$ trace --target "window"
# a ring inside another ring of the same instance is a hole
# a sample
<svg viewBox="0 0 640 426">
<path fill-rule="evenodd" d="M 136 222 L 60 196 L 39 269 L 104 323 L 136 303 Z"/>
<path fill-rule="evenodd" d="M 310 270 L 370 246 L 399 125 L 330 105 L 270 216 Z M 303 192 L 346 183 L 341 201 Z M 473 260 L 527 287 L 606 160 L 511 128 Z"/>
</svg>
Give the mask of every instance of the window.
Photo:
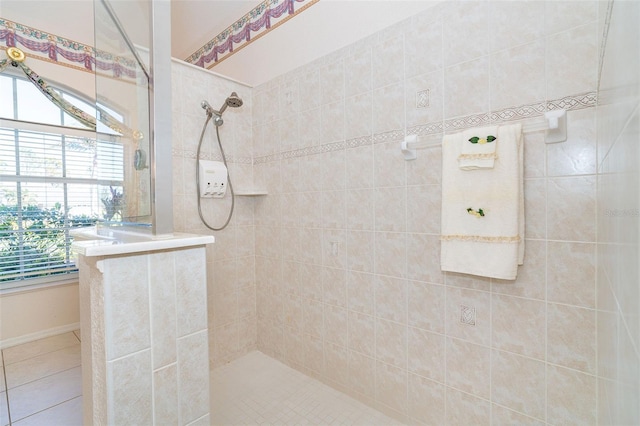
<svg viewBox="0 0 640 426">
<path fill-rule="evenodd" d="M 72 239 L 68 232 L 73 228 L 94 225 L 98 219 L 112 219 L 118 212 L 113 209 L 114 202 L 122 193 L 123 169 L 123 148 L 115 136 L 102 135 L 97 138 L 95 132 L 75 130 L 69 127 L 84 128 L 81 124 L 51 103 L 28 81 L 12 75 L 0 75 L 0 119 L 10 119 L 0 122 L 0 290 L 62 279 L 61 275 L 77 272 L 70 250 Z M 89 113 L 95 113 L 95 107 L 67 91 L 58 89 L 65 99 Z M 108 109 L 116 118 L 123 120 L 122 116 Z"/>
</svg>

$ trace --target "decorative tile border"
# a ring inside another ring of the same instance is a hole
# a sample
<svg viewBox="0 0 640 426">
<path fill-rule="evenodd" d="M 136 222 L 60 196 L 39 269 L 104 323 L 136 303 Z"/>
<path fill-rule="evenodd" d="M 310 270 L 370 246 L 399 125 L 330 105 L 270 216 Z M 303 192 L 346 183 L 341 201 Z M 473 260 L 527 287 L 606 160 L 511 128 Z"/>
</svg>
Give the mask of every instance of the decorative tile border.
<svg viewBox="0 0 640 426">
<path fill-rule="evenodd" d="M 405 134 L 403 130 L 394 130 L 386 132 L 373 135 L 373 143 L 375 144 L 391 142 L 396 141 L 400 141 L 404 138 Z"/>
<path fill-rule="evenodd" d="M 559 109 L 576 110 L 597 106 L 597 95 L 595 91 L 581 94 L 564 97 L 559 99 L 508 108 L 488 113 L 465 116 L 408 128 L 406 134 L 427 135 L 491 124 L 522 120 L 541 116 L 547 111 Z M 401 141 L 405 136 L 405 132 L 401 130 L 392 131 L 328 144 L 298 149 L 254 158 L 253 164 L 262 164 L 285 159 L 307 156 L 361 146 L 397 141 Z"/>
<path fill-rule="evenodd" d="M 199 67 L 210 69 L 243 48 L 314 4 L 319 0 L 265 0 L 260 4 L 211 40 L 184 60 Z M 296 10 L 296 3 L 306 3 L 306 4 Z M 257 35 L 252 37 L 252 32 Z"/>
<path fill-rule="evenodd" d="M 196 159 L 197 153 L 196 151 L 185 150 L 177 149 L 172 149 L 172 157 L 184 158 L 191 159 Z M 242 164 L 253 165 L 253 157 L 239 157 L 227 156 L 227 162 L 230 164 Z M 220 153 L 201 153 L 200 158 L 203 160 L 222 161 L 222 157 Z"/>
<path fill-rule="evenodd" d="M 88 72 L 94 72 L 101 71 L 115 78 L 121 78 L 136 79 L 138 74 L 135 61 L 122 57 L 113 55 L 105 51 L 97 50 L 93 47 L 8 20 L 0 17 L 0 47 L 4 49 L 11 47 L 18 47 L 25 51 L 29 57 L 66 66 L 73 64 L 82 64 L 78 66 L 72 66 L 72 68 Z"/>
</svg>

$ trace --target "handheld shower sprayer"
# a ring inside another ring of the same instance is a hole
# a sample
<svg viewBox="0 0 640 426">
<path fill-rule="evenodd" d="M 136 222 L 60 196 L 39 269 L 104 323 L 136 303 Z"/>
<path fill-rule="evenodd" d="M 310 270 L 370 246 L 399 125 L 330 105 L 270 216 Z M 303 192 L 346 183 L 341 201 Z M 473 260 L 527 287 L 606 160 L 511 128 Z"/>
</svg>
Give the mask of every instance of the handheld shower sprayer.
<svg viewBox="0 0 640 426">
<path fill-rule="evenodd" d="M 243 101 L 239 97 L 236 92 L 232 92 L 230 96 L 226 98 L 220 110 L 214 110 L 206 100 L 201 101 L 201 107 L 205 110 L 207 117 L 201 133 L 197 149 L 196 160 L 196 173 L 197 201 L 198 211 L 200 218 L 206 227 L 212 230 L 217 231 L 224 229 L 229 223 L 233 214 L 235 202 L 235 196 L 230 176 L 229 176 L 226 158 L 220 138 L 219 128 L 223 123 L 222 115 L 228 107 L 237 108 L 243 105 Z M 228 187 L 231 193 L 231 207 L 226 221 L 222 227 L 216 228 L 208 224 L 203 215 L 202 211 L 199 190 L 200 192 L 200 153 L 207 124 L 212 118 L 215 127 L 218 144 L 224 165 L 227 170 Z"/>
<path fill-rule="evenodd" d="M 243 101 L 239 97 L 236 92 L 232 92 L 230 96 L 226 98 L 223 104 L 219 110 L 214 110 L 209 103 L 205 100 L 201 101 L 201 106 L 205 111 L 208 116 L 212 116 L 216 126 L 221 126 L 223 123 L 222 115 L 228 107 L 237 108 L 243 105 Z"/>
</svg>

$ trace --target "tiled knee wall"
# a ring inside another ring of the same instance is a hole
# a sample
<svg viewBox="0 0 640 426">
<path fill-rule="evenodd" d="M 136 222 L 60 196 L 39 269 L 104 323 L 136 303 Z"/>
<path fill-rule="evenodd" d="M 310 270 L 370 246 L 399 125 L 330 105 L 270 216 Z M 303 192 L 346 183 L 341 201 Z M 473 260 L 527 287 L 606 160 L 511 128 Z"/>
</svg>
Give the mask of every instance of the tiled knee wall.
<svg viewBox="0 0 640 426">
<path fill-rule="evenodd" d="M 206 262 L 205 247 L 99 259 L 80 257 L 81 283 L 81 313 L 83 364 L 84 421 L 88 424 L 175 424 L 186 425 L 209 418 L 208 338 L 206 295 Z M 104 314 L 104 321 L 97 320 Z"/>
</svg>

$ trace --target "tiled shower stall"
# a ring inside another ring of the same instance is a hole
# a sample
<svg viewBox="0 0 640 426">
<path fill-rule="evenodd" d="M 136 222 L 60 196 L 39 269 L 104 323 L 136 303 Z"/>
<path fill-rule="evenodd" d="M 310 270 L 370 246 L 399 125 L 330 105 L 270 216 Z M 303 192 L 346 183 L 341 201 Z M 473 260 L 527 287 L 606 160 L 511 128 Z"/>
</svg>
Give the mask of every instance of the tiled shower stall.
<svg viewBox="0 0 640 426">
<path fill-rule="evenodd" d="M 610 422 L 618 402 L 603 404 L 603 387 L 615 395 L 625 366 L 616 364 L 607 382 L 597 364 L 616 359 L 618 346 L 605 358 L 596 355 L 600 288 L 595 279 L 603 270 L 596 261 L 597 235 L 604 227 L 596 225 L 598 173 L 603 157 L 596 142 L 597 93 L 609 2 L 470 1 L 441 3 L 411 18 L 253 89 L 178 62 L 173 63 L 174 218 L 176 231 L 208 233 L 197 214 L 195 186 L 195 151 L 205 117 L 199 103 L 204 99 L 215 105 L 235 90 L 244 101 L 244 107 L 227 111 L 220 132 L 236 191 L 265 188 L 268 196 L 238 196 L 231 226 L 215 234 L 216 242 L 208 252 L 210 363 L 215 368 L 257 349 L 406 423 L 465 424 L 589 424 Z M 543 132 L 525 135 L 526 256 L 514 283 L 439 271 L 441 148 L 418 150 L 418 160 L 405 162 L 398 147 L 405 134 L 433 135 L 485 124 L 540 117 L 546 109 L 568 109 L 568 141 L 545 146 Z M 203 200 L 204 214 L 211 223 L 223 223 L 230 203 L 226 200 Z M 207 130 L 203 158 L 219 158 L 212 125 Z M 624 13 L 610 24 L 628 28 Z M 626 315 L 613 309 L 613 324 Z M 462 310 L 472 315 L 461 322 Z"/>
</svg>

